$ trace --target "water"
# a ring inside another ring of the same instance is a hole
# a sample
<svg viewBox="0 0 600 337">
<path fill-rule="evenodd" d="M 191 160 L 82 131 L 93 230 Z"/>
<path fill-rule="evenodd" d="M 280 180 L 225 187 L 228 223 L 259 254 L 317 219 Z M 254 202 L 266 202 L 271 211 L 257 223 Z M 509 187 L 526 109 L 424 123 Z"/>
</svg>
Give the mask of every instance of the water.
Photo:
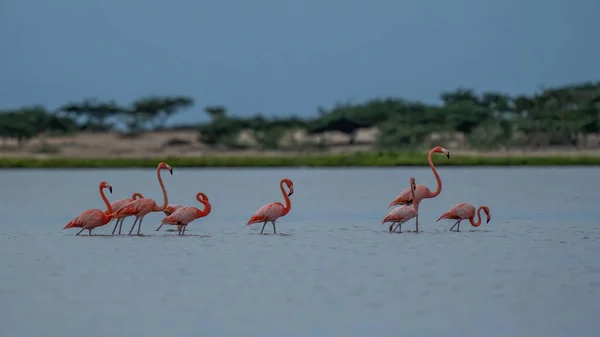
<svg viewBox="0 0 600 337">
<path fill-rule="evenodd" d="M 4 337 L 23 336 L 147 336 L 379 336 L 600 336 L 600 235 L 597 168 L 439 168 L 445 186 L 439 197 L 422 202 L 420 209 L 420 233 L 390 234 L 380 222 L 388 212 L 387 205 L 408 184 L 410 175 L 433 190 L 436 182 L 427 168 L 357 169 L 298 169 L 199 170 L 174 168 L 174 175 L 163 175 L 171 203 L 193 205 L 196 191 L 206 192 L 214 209 L 208 217 L 190 224 L 184 238 L 156 228 L 163 214 L 148 214 L 142 225 L 143 236 L 110 236 L 112 224 L 95 229 L 96 237 L 74 236 L 78 229 L 61 230 L 67 222 L 86 208 L 104 208 L 96 189 L 102 179 L 114 186 L 111 201 L 139 192 L 162 203 L 154 170 L 18 171 L 2 170 L 0 249 L 0 335 Z M 285 176 L 295 181 L 291 212 L 277 222 L 278 235 L 258 235 L 261 225 L 245 226 L 246 221 L 264 203 L 283 200 L 277 184 Z M 434 223 L 439 215 L 460 201 L 491 207 L 492 221 L 475 229 L 463 221 L 460 233 L 449 232 L 451 220 Z M 402 230 L 414 230 L 413 221 L 404 225 Z M 122 229 L 127 232 L 133 219 L 127 219 Z"/>
</svg>

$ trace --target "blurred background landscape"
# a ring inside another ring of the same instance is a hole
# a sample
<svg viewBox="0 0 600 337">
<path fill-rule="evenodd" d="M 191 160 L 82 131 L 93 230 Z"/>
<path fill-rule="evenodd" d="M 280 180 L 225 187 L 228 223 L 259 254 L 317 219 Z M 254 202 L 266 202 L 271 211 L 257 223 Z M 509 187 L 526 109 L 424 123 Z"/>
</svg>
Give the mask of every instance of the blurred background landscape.
<svg viewBox="0 0 600 337">
<path fill-rule="evenodd" d="M 585 2 L 534 1 L 485 4 L 470 0 L 454 2 L 370 2 L 330 0 L 326 2 L 278 3 L 262 0 L 249 3 L 174 1 L 168 7 L 161 1 L 89 2 L 63 1 L 36 4 L 5 0 L 0 6 L 0 36 L 6 48 L 0 56 L 0 154 L 4 157 L 193 157 L 205 155 L 257 156 L 367 152 L 384 150 L 421 151 L 442 144 L 460 154 L 599 154 L 600 110 L 600 48 L 591 42 L 600 26 Z"/>
<path fill-rule="evenodd" d="M 112 157 L 195 156 L 206 154 L 238 154 L 267 155 L 275 153 L 371 151 L 382 149 L 410 149 L 423 150 L 439 144 L 460 151 L 503 153 L 519 151 L 544 153 L 591 152 L 597 149 L 600 129 L 600 83 L 583 83 L 544 90 L 533 96 L 520 95 L 513 97 L 501 92 L 481 92 L 461 88 L 440 94 L 443 104 L 427 104 L 398 97 L 375 98 L 359 103 L 340 103 L 329 109 L 319 108 L 315 117 L 284 116 L 270 117 L 258 114 L 249 118 L 230 115 L 225 105 L 195 107 L 193 97 L 181 96 L 161 96 L 143 97 L 123 107 L 113 101 L 86 100 L 68 103 L 53 111 L 41 106 L 28 106 L 4 111 L 0 116 L 0 132 L 3 138 L 2 154 L 16 156 L 57 155 L 75 157 Z M 206 114 L 209 120 L 203 123 L 184 123 L 167 126 L 168 120 L 185 110 L 195 110 Z"/>
</svg>

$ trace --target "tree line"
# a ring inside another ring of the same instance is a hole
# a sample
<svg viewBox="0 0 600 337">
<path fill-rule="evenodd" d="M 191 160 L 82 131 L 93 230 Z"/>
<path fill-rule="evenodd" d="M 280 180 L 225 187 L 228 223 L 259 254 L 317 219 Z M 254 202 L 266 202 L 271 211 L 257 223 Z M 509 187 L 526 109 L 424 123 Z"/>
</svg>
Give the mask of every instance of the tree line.
<svg viewBox="0 0 600 337">
<path fill-rule="evenodd" d="M 357 130 L 368 128 L 377 128 L 376 146 L 380 148 L 406 148 L 426 146 L 443 138 L 459 137 L 473 148 L 571 146 L 586 147 L 588 136 L 600 133 L 600 82 L 590 82 L 543 89 L 532 95 L 511 95 L 493 91 L 477 93 L 473 90 L 461 88 L 440 93 L 440 104 L 429 104 L 397 97 L 376 98 L 358 103 L 339 103 L 330 109 L 318 107 L 316 116 L 307 118 L 293 116 L 269 118 L 259 114 L 244 118 L 229 115 L 225 106 L 208 106 L 203 109 L 210 120 L 203 124 L 186 126 L 198 128 L 198 141 L 215 148 L 242 148 L 250 146 L 238 140 L 242 131 L 249 131 L 259 147 L 265 149 L 328 147 L 324 137 L 318 137 L 319 141 L 309 144 L 299 144 L 290 136 L 286 145 L 282 145 L 282 139 L 294 131 L 303 131 L 311 135 L 321 135 L 335 131 L 347 135 L 349 145 L 356 143 Z M 184 96 L 153 96 L 139 99 L 126 106 L 121 106 L 112 101 L 85 100 L 81 102 L 70 102 L 53 111 L 39 105 L 23 107 L 0 112 L 0 137 L 17 139 L 21 143 L 36 136 L 72 133 L 86 131 L 112 131 L 118 124 L 125 126 L 126 134 L 133 135 L 148 131 L 164 129 L 169 118 L 185 109 L 194 108 L 194 99 Z"/>
</svg>

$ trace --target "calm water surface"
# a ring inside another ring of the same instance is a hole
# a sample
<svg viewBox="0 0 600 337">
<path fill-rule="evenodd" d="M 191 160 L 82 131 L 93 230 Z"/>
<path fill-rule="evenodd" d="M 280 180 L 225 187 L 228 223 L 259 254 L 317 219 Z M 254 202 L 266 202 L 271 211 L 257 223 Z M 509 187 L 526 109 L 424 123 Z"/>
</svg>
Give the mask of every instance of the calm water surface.
<svg viewBox="0 0 600 337">
<path fill-rule="evenodd" d="M 409 182 L 409 176 L 435 190 L 435 179 L 428 168 L 358 169 L 300 169 L 208 170 L 174 168 L 174 176 L 164 175 L 170 203 L 197 205 L 193 197 L 198 190 L 207 193 L 214 209 L 208 217 L 192 223 L 183 238 L 170 231 L 155 232 L 162 214 L 148 214 L 142 226 L 143 236 L 110 236 L 112 224 L 95 229 L 96 236 L 74 236 L 78 229 L 61 230 L 67 222 L 86 208 L 104 208 L 97 191 L 99 181 L 105 180 L 114 186 L 110 201 L 127 197 L 136 191 L 163 203 L 154 170 L 5 170 L 1 171 L 0 284 L 0 336 L 59 336 L 63 337 L 170 336 L 336 336 L 353 337 L 376 336 L 600 336 L 600 237 L 599 168 L 439 168 L 444 184 L 440 197 L 422 202 L 420 209 L 420 233 L 389 234 L 380 222 L 388 212 L 387 205 Z M 278 235 L 259 235 L 261 225 L 245 226 L 247 219 L 263 204 L 283 199 L 277 185 L 284 176 L 295 181 L 291 213 L 278 221 Z M 434 221 L 454 204 L 463 202 L 489 205 L 493 220 L 476 229 L 463 222 L 460 233 L 448 232 L 452 221 Z M 133 220 L 127 219 L 122 229 L 128 232 Z M 413 221 L 402 226 L 404 230 L 414 230 Z"/>
</svg>

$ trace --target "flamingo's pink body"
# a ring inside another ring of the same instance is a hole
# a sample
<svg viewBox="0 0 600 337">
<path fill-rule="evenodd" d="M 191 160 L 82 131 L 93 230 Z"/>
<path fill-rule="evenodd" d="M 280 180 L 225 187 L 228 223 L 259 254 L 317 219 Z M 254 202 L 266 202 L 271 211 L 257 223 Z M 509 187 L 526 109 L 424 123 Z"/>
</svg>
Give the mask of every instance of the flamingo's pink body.
<svg viewBox="0 0 600 337">
<path fill-rule="evenodd" d="M 90 236 L 92 229 L 97 227 L 105 225 L 113 219 L 110 215 L 112 211 L 111 205 L 108 200 L 104 194 L 103 189 L 106 188 L 112 193 L 112 187 L 105 182 L 101 182 L 99 186 L 100 194 L 107 207 L 107 211 L 103 211 L 99 209 L 91 209 L 84 211 L 79 215 L 69 222 L 63 229 L 71 228 L 76 227 L 83 228 L 75 235 L 79 235 L 83 230 L 87 229 Z"/>
<path fill-rule="evenodd" d="M 178 209 L 182 207 L 182 205 L 176 204 L 170 204 L 163 210 L 163 214 L 164 212 L 166 216 L 168 216 L 172 214 Z M 178 225 L 178 231 L 181 231 L 182 226 L 180 225 Z"/>
<path fill-rule="evenodd" d="M 403 205 L 394 209 L 382 220 L 382 224 L 387 222 L 391 222 L 389 228 L 389 232 L 395 231 L 394 225 L 397 224 L 397 229 L 398 227 L 401 234 L 401 225 L 405 222 L 417 216 L 418 214 L 418 203 L 414 203 L 411 205 Z M 415 198 L 414 196 L 416 187 L 415 180 L 412 176 L 410 179 L 409 193 L 411 194 L 411 198 Z M 418 233 L 418 220 L 416 226 Z"/>
<path fill-rule="evenodd" d="M 449 229 L 451 230 L 457 225 L 457 231 L 459 231 L 460 222 L 463 220 L 468 219 L 473 227 L 478 227 L 482 221 L 481 214 L 482 209 L 487 217 L 486 224 L 491 220 L 491 216 L 489 208 L 486 206 L 480 206 L 477 210 L 478 221 L 474 222 L 475 210 L 475 206 L 471 204 L 467 203 L 462 203 L 454 206 L 449 210 L 443 214 L 438 218 L 436 222 L 442 219 L 453 219 L 458 221 Z"/>
<path fill-rule="evenodd" d="M 115 201 L 111 204 L 113 211 L 116 211 L 120 209 L 126 205 L 130 202 L 137 199 L 143 198 L 143 194 L 137 192 L 133 194 L 131 198 L 127 198 Z"/>
<path fill-rule="evenodd" d="M 131 198 L 122 199 L 116 201 L 111 204 L 112 210 L 114 212 L 116 212 L 123 208 L 126 205 L 132 201 L 142 198 L 144 198 L 142 194 L 137 192 L 133 194 Z M 118 222 L 116 222 L 112 232 L 113 236 L 114 234 L 116 229 L 119 224 L 119 230 L 118 234 L 120 235 L 121 234 L 122 224 L 126 216 L 122 216 L 124 217 L 116 218 Z"/>
<path fill-rule="evenodd" d="M 277 219 L 288 214 L 291 208 L 291 202 L 289 198 L 294 192 L 293 188 L 293 184 L 291 180 L 285 178 L 280 181 L 280 188 L 285 200 L 285 207 L 281 202 L 276 202 L 265 205 L 258 209 L 256 213 L 251 217 L 247 223 L 249 225 L 263 222 L 263 226 L 261 230 L 262 235 L 265 226 L 267 222 L 271 222 L 274 230 L 274 234 L 276 234 L 276 230 L 275 223 Z M 283 188 L 284 182 L 287 186 L 290 192 L 286 193 L 284 187 Z"/>
<path fill-rule="evenodd" d="M 420 203 L 423 199 L 428 198 L 433 198 L 440 194 L 442 189 L 442 183 L 438 173 L 433 163 L 432 158 L 433 153 L 441 153 L 445 154 L 450 159 L 450 154 L 448 150 L 439 146 L 435 146 L 428 154 L 428 163 L 433 172 L 437 182 L 437 187 L 435 192 L 433 192 L 424 185 L 417 185 L 414 194 L 414 200 L 416 200 L 416 203 Z M 410 187 L 403 190 L 389 205 L 389 207 L 397 205 L 409 205 L 413 204 L 413 196 Z"/>
<path fill-rule="evenodd" d="M 140 234 L 141 224 L 144 216 L 152 212 L 162 212 L 167 208 L 168 202 L 168 197 L 160 173 L 162 169 L 168 170 L 172 175 L 172 167 L 164 162 L 160 162 L 157 168 L 157 175 L 160 187 L 162 189 L 164 201 L 162 206 L 158 206 L 154 200 L 149 198 L 138 199 L 130 202 L 118 211 L 113 213 L 112 216 L 116 218 L 131 216 L 135 216 L 136 218 L 131 229 L 129 233 L 130 236 L 139 219 L 138 230 L 138 235 Z"/>
<path fill-rule="evenodd" d="M 177 225 L 179 234 L 184 234 L 188 224 L 193 221 L 199 218 L 207 216 L 211 210 L 211 205 L 207 197 L 204 193 L 200 192 L 196 194 L 196 200 L 197 200 L 204 205 L 204 211 L 192 206 L 182 207 L 177 208 L 173 213 L 166 217 L 162 219 L 160 226 L 156 230 L 158 231 L 164 224 L 171 225 Z"/>
</svg>

